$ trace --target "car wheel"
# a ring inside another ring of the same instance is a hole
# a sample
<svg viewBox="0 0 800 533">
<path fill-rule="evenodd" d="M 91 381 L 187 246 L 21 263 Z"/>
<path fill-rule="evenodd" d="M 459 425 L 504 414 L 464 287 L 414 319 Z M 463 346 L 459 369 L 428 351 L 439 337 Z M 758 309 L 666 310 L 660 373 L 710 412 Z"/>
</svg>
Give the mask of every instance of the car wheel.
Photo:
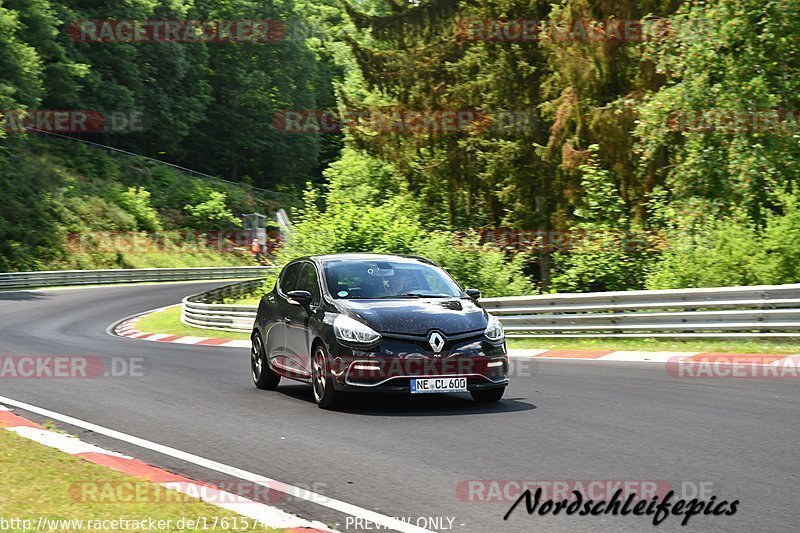
<svg viewBox="0 0 800 533">
<path fill-rule="evenodd" d="M 338 401 L 339 394 L 334 389 L 333 382 L 333 377 L 329 371 L 327 354 L 325 348 L 319 344 L 314 347 L 312 362 L 312 383 L 314 398 L 318 406 L 323 409 L 333 409 Z"/>
<path fill-rule="evenodd" d="M 269 367 L 260 333 L 256 333 L 252 338 L 251 359 L 251 372 L 254 383 L 258 389 L 267 390 L 275 390 L 280 382 L 280 376 L 274 373 Z"/>
<path fill-rule="evenodd" d="M 471 391 L 470 393 L 473 399 L 478 402 L 485 403 L 497 402 L 501 399 L 505 391 L 505 387 L 500 388 L 496 388 L 492 389 L 480 390 Z"/>
</svg>

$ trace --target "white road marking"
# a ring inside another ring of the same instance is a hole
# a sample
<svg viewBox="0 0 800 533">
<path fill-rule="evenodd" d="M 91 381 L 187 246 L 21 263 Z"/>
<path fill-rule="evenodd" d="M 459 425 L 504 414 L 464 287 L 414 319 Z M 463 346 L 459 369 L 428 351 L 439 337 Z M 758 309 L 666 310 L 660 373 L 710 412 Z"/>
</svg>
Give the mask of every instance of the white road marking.
<svg viewBox="0 0 800 533">
<path fill-rule="evenodd" d="M 157 334 L 150 334 L 150 335 L 146 337 L 146 340 L 154 341 L 172 336 L 168 334 L 159 333 L 155 333 Z"/>
<path fill-rule="evenodd" d="M 388 516 L 294 486 L 290 485 L 244 470 L 173 448 L 88 422 L 6 397 L 0 396 L 0 402 L 34 413 L 119 440 L 218 472 L 237 477 L 292 496 L 345 514 L 363 519 L 386 528 L 404 533 L 432 533 L 431 531 L 392 517 Z"/>
<path fill-rule="evenodd" d="M 247 340 L 233 340 L 219 345 L 219 347 L 245 348 L 251 348 L 251 341 Z"/>
<path fill-rule="evenodd" d="M 130 459 L 130 457 L 122 454 L 104 449 L 85 442 L 77 438 L 53 431 L 26 426 L 19 426 L 5 428 L 19 435 L 49 447 L 55 448 L 69 454 L 73 455 L 83 453 L 95 453 Z"/>
<path fill-rule="evenodd" d="M 182 344 L 197 344 L 197 343 L 207 339 L 206 337 L 186 336 L 182 337 L 169 342 L 173 343 Z"/>
</svg>

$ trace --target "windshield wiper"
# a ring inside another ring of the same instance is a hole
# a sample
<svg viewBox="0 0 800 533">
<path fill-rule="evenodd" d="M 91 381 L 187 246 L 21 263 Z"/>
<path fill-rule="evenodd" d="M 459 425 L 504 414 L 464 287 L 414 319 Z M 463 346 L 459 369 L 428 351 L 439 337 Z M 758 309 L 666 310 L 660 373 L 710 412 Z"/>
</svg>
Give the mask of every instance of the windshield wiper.
<svg viewBox="0 0 800 533">
<path fill-rule="evenodd" d="M 372 297 L 368 299 L 390 299 L 423 298 L 454 298 L 456 297 L 440 293 L 433 293 L 411 292 L 407 292 L 409 293 L 394 295 L 388 295 L 377 297 Z"/>
</svg>

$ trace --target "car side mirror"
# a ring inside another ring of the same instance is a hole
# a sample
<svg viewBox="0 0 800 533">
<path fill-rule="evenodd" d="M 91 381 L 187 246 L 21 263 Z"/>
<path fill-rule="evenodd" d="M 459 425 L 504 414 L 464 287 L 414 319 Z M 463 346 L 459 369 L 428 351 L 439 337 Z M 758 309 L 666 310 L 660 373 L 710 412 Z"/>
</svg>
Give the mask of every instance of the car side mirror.
<svg viewBox="0 0 800 533">
<path fill-rule="evenodd" d="M 481 295 L 481 291 L 477 289 L 472 289 L 470 288 L 465 290 L 465 293 L 472 299 L 476 301 L 480 299 Z"/>
<path fill-rule="evenodd" d="M 303 290 L 295 290 L 287 292 L 287 296 L 289 297 L 289 302 L 293 304 L 302 306 L 308 313 L 309 315 L 311 314 L 310 303 L 312 299 L 312 295 L 309 291 Z"/>
</svg>

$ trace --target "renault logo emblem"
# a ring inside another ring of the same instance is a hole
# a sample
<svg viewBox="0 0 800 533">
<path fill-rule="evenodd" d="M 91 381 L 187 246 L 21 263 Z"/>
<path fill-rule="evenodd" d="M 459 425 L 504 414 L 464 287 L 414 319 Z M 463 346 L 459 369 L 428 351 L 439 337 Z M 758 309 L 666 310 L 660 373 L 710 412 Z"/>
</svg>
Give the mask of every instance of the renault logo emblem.
<svg viewBox="0 0 800 533">
<path fill-rule="evenodd" d="M 434 331 L 429 335 L 428 341 L 435 354 L 440 354 L 445 344 L 445 340 L 443 336 L 438 332 Z"/>
</svg>

